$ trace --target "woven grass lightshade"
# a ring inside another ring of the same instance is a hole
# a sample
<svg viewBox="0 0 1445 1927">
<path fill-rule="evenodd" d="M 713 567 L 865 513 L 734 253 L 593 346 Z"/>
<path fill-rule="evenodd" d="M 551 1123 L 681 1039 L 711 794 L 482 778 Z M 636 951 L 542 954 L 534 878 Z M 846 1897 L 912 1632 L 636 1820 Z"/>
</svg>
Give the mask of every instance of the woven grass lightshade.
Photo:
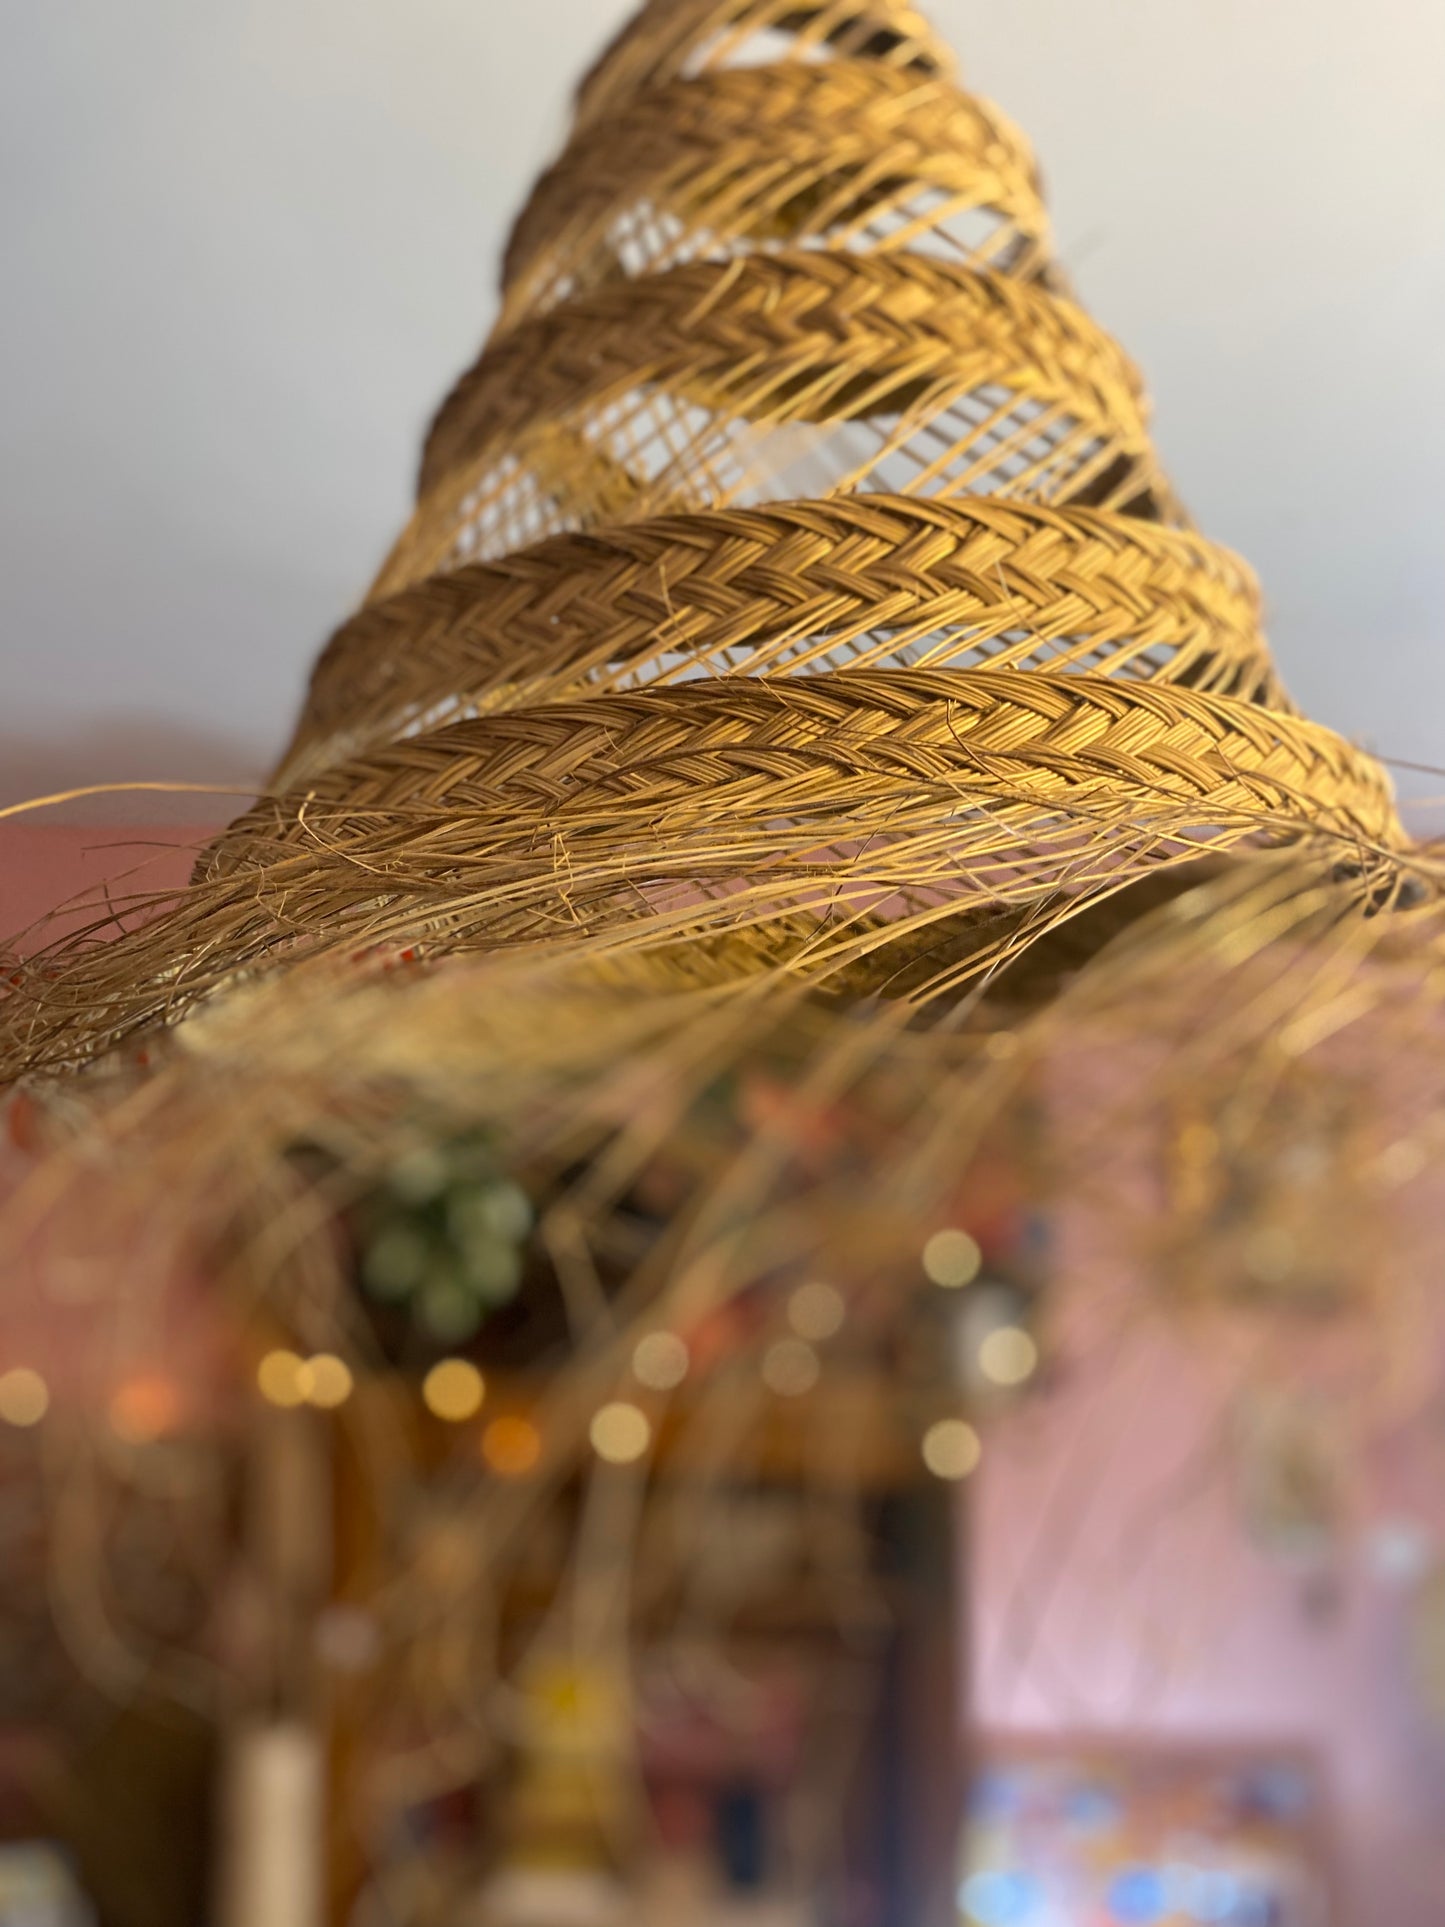
<svg viewBox="0 0 1445 1927">
<path fill-rule="evenodd" d="M 589 1427 L 608 1401 L 636 1399 L 688 1468 L 686 1527 L 665 1562 L 711 1638 L 736 1602 L 733 1576 L 711 1596 L 704 1542 L 763 1457 L 771 1347 L 797 1344 L 790 1294 L 825 1279 L 847 1320 L 821 1347 L 828 1374 L 865 1366 L 916 1477 L 929 1427 L 969 1414 L 938 1292 L 919 1264 L 930 1234 L 961 1223 L 970 1161 L 1014 1103 L 1046 1115 L 1045 1204 L 1084 1198 L 1133 1242 L 1097 1328 L 1149 1314 L 1148 1252 L 1171 1311 L 1247 1307 L 1292 1358 L 1306 1316 L 1350 1357 L 1364 1410 L 1432 1395 L 1440 1215 L 1409 1195 L 1444 1147 L 1445 913 L 1437 851 L 1406 836 L 1380 764 L 1296 711 L 1272 662 L 1248 565 L 1195 530 L 1153 451 L 1138 373 L 1069 293 L 1024 137 L 958 85 L 949 53 L 904 0 L 651 0 L 583 82 L 573 136 L 515 226 L 495 329 L 427 436 L 415 512 L 362 603 L 330 638 L 268 792 L 205 850 L 185 891 L 98 900 L 89 927 L 17 958 L 0 992 L 0 1081 L 23 1080 L 36 1168 L 0 1214 L 6 1258 L 78 1196 L 97 1250 L 142 1255 L 94 1319 L 135 1325 L 168 1271 L 202 1278 L 254 1351 L 277 1340 L 351 1361 L 359 1393 L 337 1411 L 385 1545 L 380 1572 L 359 1577 L 388 1669 L 369 1716 L 395 1728 L 395 1758 L 353 1804 L 385 1840 L 387 1815 L 490 1768 L 511 1729 L 519 1665 L 497 1628 L 557 1494 L 583 1488 L 556 1615 L 621 1673 L 627 1644 L 669 1636 L 616 1582 L 653 1526 L 649 1464 L 600 1465 Z M 460 1450 L 440 1499 L 410 1463 L 420 1390 L 379 1342 L 354 1223 L 410 1162 L 466 1135 L 535 1206 L 524 1285 L 551 1322 L 526 1360 L 537 1456 L 520 1478 Z M 867 1508 L 851 1424 L 799 1402 L 805 1480 Z M 1323 1087 L 1334 1119 L 1281 1192 L 1269 1171 Z M 682 1390 L 640 1380 L 637 1347 L 660 1334 L 693 1344 Z M 108 1557 L 98 1532 L 67 1580 L 80 1629 Z M 852 1598 L 857 1566 L 835 1545 L 811 1552 L 829 1600 Z M 1416 1223 L 1382 1264 L 1364 1248 L 1381 1215 Z M 103 1677 L 125 1642 L 106 1624 L 86 1658 Z M 166 1654 L 137 1639 L 129 1677 L 156 1678 Z M 442 1509 L 446 1559 L 424 1549 L 420 1518 Z M 84 1451 L 50 1475 L 85 1485 Z M 1164 1156 L 1173 1194 L 1141 1180 Z M 1068 1315 L 1066 1279 L 1040 1316 Z"/>
<path fill-rule="evenodd" d="M 1330 846 L 1345 901 L 1395 905 L 1426 892 L 1379 766 L 1293 709 L 1270 662 L 1248 567 L 1192 529 L 1150 445 L 1142 384 L 1126 356 L 1072 299 L 1052 258 L 1036 167 L 1018 130 L 957 86 L 948 57 L 909 6 L 661 0 L 644 8 L 586 80 L 572 139 L 516 223 L 493 337 L 441 407 L 425 444 L 416 511 L 365 601 L 328 644 L 271 792 L 213 845 L 179 901 L 127 905 L 115 941 L 70 940 L 16 973 L 0 1016 L 0 1066 L 7 1076 L 86 1060 L 237 978 L 309 956 L 402 948 L 425 957 L 523 947 L 672 966 L 680 983 L 707 971 L 897 985 L 897 951 L 937 925 L 941 968 L 907 977 L 913 997 L 979 981 L 1052 927 L 1148 874 L 1242 845 Z"/>
</svg>

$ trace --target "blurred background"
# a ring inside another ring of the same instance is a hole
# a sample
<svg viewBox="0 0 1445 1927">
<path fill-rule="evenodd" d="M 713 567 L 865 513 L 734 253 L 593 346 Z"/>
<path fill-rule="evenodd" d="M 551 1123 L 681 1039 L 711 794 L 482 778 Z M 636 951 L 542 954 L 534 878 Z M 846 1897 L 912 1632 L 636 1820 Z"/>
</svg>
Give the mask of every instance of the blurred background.
<svg viewBox="0 0 1445 1927">
<path fill-rule="evenodd" d="M 0 85 L 0 204 L 8 283 L 0 311 L 0 803 L 71 785 L 159 777 L 246 789 L 278 746 L 317 645 L 360 592 L 407 512 L 420 432 L 442 391 L 483 339 L 508 220 L 561 137 L 570 89 L 629 0 L 138 0 L 13 9 Z M 940 1438 L 923 1469 L 881 1444 L 864 1485 L 875 1560 L 901 1629 L 886 1653 L 892 1710 L 867 1712 L 868 1824 L 828 1927 L 925 1927 L 909 1857 L 959 1839 L 954 1912 L 975 1927 L 1217 1922 L 1229 1927 L 1439 1927 L 1445 1904 L 1445 1409 L 1427 1400 L 1352 1460 L 1315 1402 L 1239 1398 L 1239 1378 L 1154 1331 L 1080 1335 L 1050 1358 L 1030 1334 L 1029 1306 L 1060 1275 L 1117 1298 L 1145 1260 L 1089 1222 L 1019 1206 L 1020 1142 L 964 1213 L 973 1269 L 933 1283 L 989 1287 L 961 1340 L 990 1422 L 981 1459 L 973 1432 Z M 1171 0 L 932 0 L 968 81 L 1027 129 L 1045 166 L 1064 264 L 1149 377 L 1163 452 L 1198 520 L 1260 569 L 1278 660 L 1306 710 L 1391 758 L 1425 825 L 1445 787 L 1445 745 L 1445 223 L 1445 12 L 1432 0 Z M 310 1927 L 326 1915 L 314 1894 L 247 1888 L 212 1829 L 273 1803 L 329 1845 L 333 1919 L 370 1927 L 423 1917 L 361 1888 L 310 1741 L 278 1721 L 223 1769 L 209 1724 L 190 1712 L 73 1716 L 72 1658 L 41 1625 L 52 1526 L 35 1494 L 69 1339 L 0 1325 L 0 1522 L 7 1615 L 0 1633 L 0 1927 Z M 567 1778 L 617 1737 L 612 1684 L 558 1661 L 520 1710 L 519 1836 L 543 1838 L 553 1883 L 481 1886 L 446 1919 L 557 1927 L 631 1917 L 799 1927 L 818 1918 L 782 1879 L 797 1757 L 823 1650 L 859 1651 L 864 1633 L 789 1585 L 786 1549 L 818 1526 L 783 1423 L 763 1502 L 739 1507 L 729 1552 L 792 1602 L 750 1635 L 711 1706 L 657 1682 L 644 1745 L 662 1844 L 640 1899 L 618 1886 L 615 1829 Z M 155 1477 L 219 1491 L 220 1539 L 194 1569 L 139 1516 L 125 1555 L 139 1596 L 181 1645 L 225 1590 L 226 1540 L 244 1511 L 207 1413 L 177 1402 L 182 1381 L 245 1386 L 271 1472 L 326 1513 L 338 1573 L 357 1533 L 331 1414 L 370 1394 L 272 1348 L 238 1363 L 180 1287 L 161 1370 L 141 1347 L 100 1401 L 118 1453 L 170 1452 Z M 0 843 L 0 928 L 8 932 L 159 840 L 178 878 L 197 825 L 232 813 L 232 797 L 90 802 Z M 486 1378 L 415 1396 L 419 1490 L 444 1494 L 461 1456 L 503 1479 L 528 1473 L 530 1393 L 479 1351 Z M 365 1752 L 364 1698 L 377 1630 L 335 1577 L 288 1552 L 285 1636 L 312 1648 L 343 1711 L 326 1743 Z M 418 1817 L 397 1858 L 466 1864 L 477 1816 L 455 1800 Z M 802 1351 L 833 1336 L 817 1301 L 790 1318 Z"/>
</svg>

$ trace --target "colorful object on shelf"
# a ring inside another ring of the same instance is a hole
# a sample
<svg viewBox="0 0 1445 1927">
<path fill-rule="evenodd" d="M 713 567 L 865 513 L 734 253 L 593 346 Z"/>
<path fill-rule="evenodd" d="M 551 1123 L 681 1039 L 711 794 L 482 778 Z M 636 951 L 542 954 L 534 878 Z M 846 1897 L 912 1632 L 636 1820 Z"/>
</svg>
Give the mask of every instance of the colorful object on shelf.
<svg viewBox="0 0 1445 1927">
<path fill-rule="evenodd" d="M 1307 1756 L 1247 1747 L 1204 1752 L 1106 1742 L 1012 1744 L 1001 1738 L 989 1749 L 973 1790 L 959 1904 L 967 1927 L 1328 1927 L 1327 1799 L 1316 1768 Z"/>
</svg>

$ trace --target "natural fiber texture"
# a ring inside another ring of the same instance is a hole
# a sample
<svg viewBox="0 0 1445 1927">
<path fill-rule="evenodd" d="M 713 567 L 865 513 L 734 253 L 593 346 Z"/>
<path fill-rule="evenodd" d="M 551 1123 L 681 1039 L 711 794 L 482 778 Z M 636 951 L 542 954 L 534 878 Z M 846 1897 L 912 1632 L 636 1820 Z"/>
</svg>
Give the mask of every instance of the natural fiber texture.
<svg viewBox="0 0 1445 1927">
<path fill-rule="evenodd" d="M 1049 265 L 1049 228 L 1032 153 L 1018 130 L 993 108 L 942 82 L 921 85 L 915 74 L 837 61 L 814 67 L 797 61 L 769 68 L 713 72 L 636 95 L 625 113 L 591 124 L 540 182 L 506 249 L 503 326 L 611 278 L 620 256 L 631 273 L 656 272 L 748 236 L 756 247 L 821 243 L 861 251 L 902 250 L 919 241 L 952 249 L 955 258 L 1029 275 Z"/>
<path fill-rule="evenodd" d="M 1145 509 L 1163 487 L 1147 438 L 1136 374 L 1116 346 L 1078 309 L 1031 284 L 909 255 L 860 256 L 791 252 L 687 265 L 578 297 L 500 338 L 446 401 L 426 442 L 419 511 L 380 578 L 375 593 L 392 591 L 439 564 L 487 557 L 569 526 L 795 494 L 841 493 L 866 487 L 943 497 L 1010 492 L 1052 501 Z"/>
<path fill-rule="evenodd" d="M 728 1570 L 736 1495 L 776 1480 L 766 1436 L 788 1402 L 811 1512 L 845 1524 L 789 1538 L 840 1627 L 887 1624 L 888 1599 L 857 1602 L 871 1493 L 829 1380 L 864 1371 L 912 1478 L 930 1425 L 979 1411 L 959 1376 L 963 1344 L 919 1262 L 931 1231 L 970 1223 L 970 1163 L 1023 1112 L 1048 1153 L 1028 1205 L 1094 1213 L 1124 1246 L 1103 1310 L 1068 1258 L 1026 1309 L 1067 1375 L 1156 1306 L 1249 1315 L 1249 1372 L 1329 1330 L 1333 1400 L 1384 1425 L 1436 1391 L 1438 1214 L 1420 1234 L 1422 1176 L 1445 1147 L 1437 1080 L 1445 943 L 1438 853 L 1408 844 L 1376 763 L 1293 710 L 1268 657 L 1250 570 L 1189 528 L 1149 443 L 1141 386 L 1127 359 L 1064 293 L 1026 146 L 999 115 L 956 91 L 947 54 L 902 0 L 652 0 L 584 83 L 575 138 L 517 225 L 497 333 L 442 410 L 428 443 L 417 512 L 372 593 L 326 647 L 272 790 L 210 847 L 178 899 L 98 902 L 91 928 L 16 967 L 0 1017 L 0 1076 L 100 1063 L 86 1077 L 37 1077 L 14 1107 L 38 1147 L 28 1179 L 0 1211 L 0 1253 L 24 1251 L 70 1210 L 111 1269 L 95 1322 L 163 1331 L 160 1280 L 201 1275 L 246 1344 L 342 1353 L 359 1387 L 335 1415 L 386 1548 L 343 1596 L 372 1615 L 381 1655 L 365 1705 L 382 1760 L 337 1800 L 383 1869 L 422 1799 L 492 1770 L 515 1736 L 526 1663 L 506 1613 L 565 1519 L 545 1629 L 621 1680 L 632 1641 L 691 1664 L 767 1592 L 767 1573 Z M 537 1458 L 523 1477 L 488 1466 L 464 1427 L 442 1473 L 419 1467 L 415 1383 L 385 1369 L 346 1214 L 456 1134 L 480 1134 L 537 1208 L 521 1299 L 544 1336 L 522 1359 Z M 234 1682 L 205 1685 L 128 1610 L 95 1494 L 145 1469 L 97 1424 L 47 1459 L 61 1515 L 89 1506 L 54 1588 L 76 1652 L 113 1691 L 168 1685 L 234 1707 Z M 835 1289 L 844 1326 L 814 1357 L 819 1403 L 775 1397 L 766 1366 L 801 1282 Z M 601 1463 L 587 1441 L 601 1405 L 635 1400 L 687 1479 Z M 1368 1097 L 1337 1141 L 1288 1141 L 1320 1081 Z M 641 1382 L 635 1347 L 662 1332 L 693 1346 L 677 1395 Z M 819 1841 L 796 1869 L 802 1892 L 839 1831 L 833 1780 L 809 1785 Z M 377 1889 L 376 1916 L 424 1924 L 458 1914 Z M 1085 1296 L 1094 1353 L 1058 1343 Z M 177 1497 L 175 1539 L 205 1545 Z M 1405 1256 L 1370 1250 L 1385 1219 Z"/>
<path fill-rule="evenodd" d="M 978 666 L 1103 672 L 1171 682 L 1285 705 L 1260 633 L 1258 588 L 1244 563 L 1194 536 L 1126 518 L 1012 502 L 970 501 L 947 507 L 900 497 L 850 497 L 662 519 L 559 538 L 491 564 L 467 566 L 370 604 L 338 632 L 315 668 L 305 715 L 277 779 L 287 787 L 314 767 L 447 716 L 687 676 L 795 674 L 829 668 Z"/>
<path fill-rule="evenodd" d="M 426 441 L 417 511 L 367 601 L 325 650 L 274 791 L 218 841 L 179 903 L 126 906 L 127 933 L 101 947 L 74 941 L 18 975 L 0 1033 L 8 1071 L 74 1062 L 257 969 L 312 955 L 401 950 L 424 956 L 525 945 L 632 962 L 649 984 L 765 972 L 879 984 L 912 997 L 990 978 L 1050 929 L 1143 876 L 1246 844 L 1327 844 L 1323 861 L 1382 904 L 1400 901 L 1410 856 L 1378 767 L 1290 709 L 1258 631 L 1258 594 L 1246 566 L 1187 529 L 1150 445 L 1141 382 L 1123 352 L 1062 292 L 1027 144 L 995 111 L 960 94 L 928 29 L 905 5 L 674 4 L 647 6 L 585 83 L 576 134 L 516 226 L 498 329 L 441 409 Z M 947 922 L 946 966 L 920 973 L 901 961 L 930 924 Z"/>
</svg>

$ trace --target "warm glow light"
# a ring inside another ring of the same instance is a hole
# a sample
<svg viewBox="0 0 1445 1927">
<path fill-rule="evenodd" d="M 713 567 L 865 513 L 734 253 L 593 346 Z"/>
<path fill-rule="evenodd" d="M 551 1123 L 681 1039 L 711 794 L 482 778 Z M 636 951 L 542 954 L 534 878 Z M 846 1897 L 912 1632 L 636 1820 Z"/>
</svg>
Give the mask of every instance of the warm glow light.
<svg viewBox="0 0 1445 1927">
<path fill-rule="evenodd" d="M 493 1471 L 504 1477 L 520 1477 L 531 1471 L 536 1465 L 541 1455 L 541 1438 L 537 1428 L 529 1421 L 519 1416 L 502 1416 L 492 1421 L 486 1428 L 482 1437 L 481 1448 L 484 1459 Z"/>
<path fill-rule="evenodd" d="M 0 1375 L 0 1421 L 12 1426 L 26 1428 L 36 1425 L 45 1417 L 50 1405 L 49 1389 L 40 1373 L 28 1367 L 15 1367 Z"/>
<path fill-rule="evenodd" d="M 306 1363 L 292 1350 L 278 1349 L 265 1354 L 257 1367 L 257 1384 L 263 1398 L 273 1405 L 287 1409 L 298 1407 L 305 1402 L 308 1394 L 309 1374 Z"/>
<path fill-rule="evenodd" d="M 181 1412 L 180 1393 L 172 1380 L 157 1374 L 143 1374 L 127 1380 L 118 1387 L 110 1400 L 108 1415 L 111 1427 L 118 1437 L 130 1444 L 152 1443 L 176 1428 Z"/>
<path fill-rule="evenodd" d="M 1010 1387 L 1021 1385 L 1033 1375 L 1038 1365 L 1038 1347 L 1030 1334 L 1021 1328 L 1013 1326 L 1002 1326 L 988 1334 L 979 1347 L 978 1359 L 979 1367 L 984 1376 L 997 1386 Z"/>
<path fill-rule="evenodd" d="M 689 1348 L 679 1336 L 671 1332 L 659 1331 L 643 1336 L 633 1352 L 632 1369 L 639 1381 L 653 1390 L 668 1391 L 677 1387 L 686 1376 L 690 1366 Z"/>
<path fill-rule="evenodd" d="M 795 1290 L 788 1301 L 787 1314 L 789 1323 L 799 1338 L 817 1343 L 835 1336 L 845 1321 L 846 1305 L 842 1295 L 835 1287 L 823 1282 L 809 1282 Z"/>
<path fill-rule="evenodd" d="M 928 1278 L 935 1284 L 948 1289 L 958 1289 L 969 1285 L 978 1275 L 982 1262 L 982 1255 L 977 1241 L 963 1229 L 947 1228 L 936 1232 L 925 1245 L 922 1256 L 923 1269 Z"/>
<path fill-rule="evenodd" d="M 591 1443 L 598 1456 L 611 1464 L 632 1464 L 645 1454 L 651 1442 L 651 1425 L 641 1409 L 627 1402 L 615 1402 L 604 1406 L 595 1414 L 590 1427 Z"/>
<path fill-rule="evenodd" d="M 426 1375 L 422 1389 L 424 1402 L 433 1415 L 449 1423 L 460 1424 L 474 1417 L 481 1408 L 485 1397 L 485 1383 L 481 1372 L 470 1362 L 461 1358 L 447 1358 L 434 1365 Z"/>
<path fill-rule="evenodd" d="M 821 1365 L 816 1353 L 810 1345 L 799 1339 L 779 1339 L 770 1346 L 764 1356 L 761 1369 L 764 1382 L 771 1391 L 785 1397 L 803 1396 L 814 1388 L 821 1374 Z"/>
<path fill-rule="evenodd" d="M 941 1479 L 959 1481 L 968 1478 L 978 1466 L 982 1453 L 981 1442 L 974 1428 L 962 1420 L 941 1420 L 929 1428 L 922 1441 L 922 1455 L 928 1470 Z"/>
<path fill-rule="evenodd" d="M 305 1395 L 311 1404 L 324 1411 L 340 1407 L 350 1396 L 354 1385 L 353 1375 L 344 1361 L 333 1354 L 323 1353 L 315 1355 L 306 1361 L 301 1377 Z"/>
</svg>

